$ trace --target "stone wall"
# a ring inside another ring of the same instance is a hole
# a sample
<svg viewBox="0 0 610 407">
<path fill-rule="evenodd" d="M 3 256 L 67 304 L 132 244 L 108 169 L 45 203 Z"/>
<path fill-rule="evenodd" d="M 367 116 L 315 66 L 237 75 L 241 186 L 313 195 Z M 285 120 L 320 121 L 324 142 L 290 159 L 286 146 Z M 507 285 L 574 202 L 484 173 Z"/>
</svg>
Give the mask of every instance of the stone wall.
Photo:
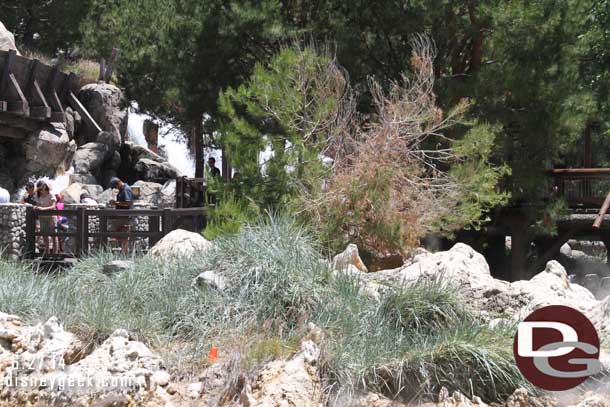
<svg viewBox="0 0 610 407">
<path fill-rule="evenodd" d="M 21 256 L 25 247 L 26 239 L 26 234 L 25 230 L 26 222 L 26 205 L 10 203 L 8 204 L 0 204 L 0 252 L 2 257 L 16 260 Z"/>
</svg>

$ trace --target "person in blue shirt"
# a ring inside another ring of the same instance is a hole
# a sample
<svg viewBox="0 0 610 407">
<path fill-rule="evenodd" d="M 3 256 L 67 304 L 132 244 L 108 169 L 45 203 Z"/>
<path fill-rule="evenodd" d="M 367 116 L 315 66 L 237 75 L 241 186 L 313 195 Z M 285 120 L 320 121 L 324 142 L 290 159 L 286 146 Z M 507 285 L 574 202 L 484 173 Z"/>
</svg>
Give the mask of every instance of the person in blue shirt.
<svg viewBox="0 0 610 407">
<path fill-rule="evenodd" d="M 133 193 L 131 187 L 118 178 L 113 177 L 110 182 L 111 188 L 118 189 L 118 193 L 115 200 L 110 200 L 110 205 L 114 206 L 116 210 L 128 210 L 133 208 Z M 113 220 L 113 231 L 122 232 L 130 232 L 130 217 L 120 217 Z M 120 242 L 124 254 L 128 254 L 129 250 L 129 237 L 118 237 L 116 240 Z"/>
</svg>

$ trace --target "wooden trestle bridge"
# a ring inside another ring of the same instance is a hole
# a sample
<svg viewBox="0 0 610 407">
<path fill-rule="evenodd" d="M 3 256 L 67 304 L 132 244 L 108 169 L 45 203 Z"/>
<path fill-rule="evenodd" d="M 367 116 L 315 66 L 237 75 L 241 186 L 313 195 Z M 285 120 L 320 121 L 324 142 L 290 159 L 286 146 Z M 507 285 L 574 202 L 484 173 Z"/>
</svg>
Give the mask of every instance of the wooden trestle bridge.
<svg viewBox="0 0 610 407">
<path fill-rule="evenodd" d="M 10 122 L 21 119 L 22 123 L 27 121 L 50 122 L 65 122 L 65 109 L 68 105 L 79 113 L 87 126 L 100 133 L 101 129 L 75 95 L 78 90 L 78 76 L 73 73 L 63 73 L 55 66 L 48 66 L 36 59 L 29 59 L 19 55 L 13 50 L 9 51 L 0 51 L 0 123 L 5 122 L 7 117 L 11 118 Z M 16 129 L 0 124 L 0 132 L 2 136 L 11 137 Z M 32 127 L 21 123 L 21 127 Z"/>
</svg>

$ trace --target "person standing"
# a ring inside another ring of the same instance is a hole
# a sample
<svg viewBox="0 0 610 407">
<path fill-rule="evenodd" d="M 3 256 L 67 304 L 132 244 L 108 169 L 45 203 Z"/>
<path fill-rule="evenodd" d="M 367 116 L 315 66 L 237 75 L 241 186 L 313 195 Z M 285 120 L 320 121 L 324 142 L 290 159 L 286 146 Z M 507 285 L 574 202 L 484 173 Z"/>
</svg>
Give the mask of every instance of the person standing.
<svg viewBox="0 0 610 407">
<path fill-rule="evenodd" d="M 118 189 L 118 193 L 115 200 L 110 200 L 110 205 L 114 206 L 116 210 L 129 210 L 133 208 L 133 193 L 131 187 L 118 178 L 113 177 L 110 182 L 111 188 Z M 130 232 L 130 217 L 119 217 L 112 222 L 114 231 L 121 232 Z M 129 237 L 120 237 L 116 239 L 121 243 L 122 250 L 124 254 L 128 254 L 129 250 Z"/>
<path fill-rule="evenodd" d="M 41 180 L 36 185 L 38 205 L 33 208 L 37 211 L 48 211 L 56 209 L 56 198 L 50 191 L 50 187 L 45 182 Z M 55 232 L 56 216 L 40 216 L 39 219 L 41 233 L 45 248 L 45 255 L 50 253 L 50 236 L 47 234 Z"/>
<path fill-rule="evenodd" d="M 208 161 L 208 165 L 210 169 L 210 174 L 211 172 L 212 177 L 216 177 L 221 175 L 221 171 L 216 167 L 216 161 L 214 157 L 209 157 Z"/>
<path fill-rule="evenodd" d="M 26 192 L 25 193 L 22 197 L 20 201 L 20 203 L 25 204 L 29 204 L 33 206 L 37 206 L 38 205 L 35 186 L 33 182 L 30 181 L 26 183 L 25 188 Z"/>
</svg>

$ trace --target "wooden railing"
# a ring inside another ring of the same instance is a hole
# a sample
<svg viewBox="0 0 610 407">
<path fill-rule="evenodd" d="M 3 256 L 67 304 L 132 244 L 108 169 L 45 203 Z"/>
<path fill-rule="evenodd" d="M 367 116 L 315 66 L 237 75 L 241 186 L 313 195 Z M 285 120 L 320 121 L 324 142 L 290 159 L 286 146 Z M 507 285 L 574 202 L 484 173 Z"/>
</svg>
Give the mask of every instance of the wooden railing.
<svg viewBox="0 0 610 407">
<path fill-rule="evenodd" d="M 63 241 L 70 240 L 70 249 L 64 251 L 63 255 L 70 255 L 78 257 L 85 255 L 96 249 L 108 248 L 111 240 L 127 239 L 131 242 L 144 239 L 148 248 L 152 246 L 168 233 L 179 228 L 199 233 L 205 225 L 205 214 L 203 208 L 178 209 L 145 209 L 127 210 L 80 208 L 74 209 L 37 211 L 32 207 L 28 207 L 26 222 L 26 257 L 32 258 L 43 253 L 36 250 L 37 242 L 40 247 L 40 240 L 50 239 L 52 246 L 57 243 L 56 238 Z M 147 230 L 141 230 L 129 228 L 116 228 L 120 230 L 108 230 L 113 223 L 126 218 L 121 224 L 134 226 L 136 219 L 143 225 L 147 225 Z M 55 229 L 57 215 L 67 218 L 69 227 L 64 231 L 59 231 Z M 92 218 L 97 220 L 96 227 L 91 230 Z M 53 228 L 44 228 L 45 222 L 52 224 Z"/>
<path fill-rule="evenodd" d="M 206 201 L 206 186 L 204 178 L 194 178 L 180 177 L 176 179 L 176 208 L 182 208 L 203 207 Z"/>
<path fill-rule="evenodd" d="M 564 197 L 570 207 L 580 207 L 599 208 L 603 203 L 606 196 L 610 190 L 610 168 L 577 168 L 573 169 L 554 169 L 550 171 L 550 175 L 553 179 L 553 193 Z"/>
</svg>

